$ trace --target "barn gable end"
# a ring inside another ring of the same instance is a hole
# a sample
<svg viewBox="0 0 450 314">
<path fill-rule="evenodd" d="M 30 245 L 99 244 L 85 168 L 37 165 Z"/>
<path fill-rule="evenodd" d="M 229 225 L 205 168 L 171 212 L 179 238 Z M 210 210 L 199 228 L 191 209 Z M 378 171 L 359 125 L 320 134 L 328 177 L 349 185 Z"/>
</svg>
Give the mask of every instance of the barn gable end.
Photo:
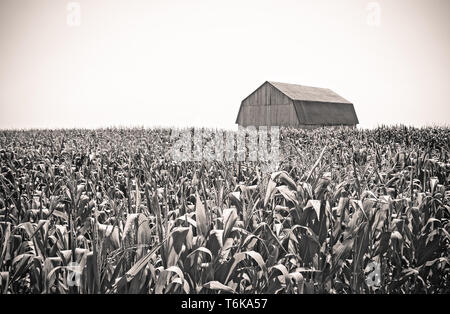
<svg viewBox="0 0 450 314">
<path fill-rule="evenodd" d="M 298 119 L 291 99 L 281 92 L 268 82 L 266 82 L 242 101 L 236 123 L 243 126 L 298 126 Z"/>
</svg>

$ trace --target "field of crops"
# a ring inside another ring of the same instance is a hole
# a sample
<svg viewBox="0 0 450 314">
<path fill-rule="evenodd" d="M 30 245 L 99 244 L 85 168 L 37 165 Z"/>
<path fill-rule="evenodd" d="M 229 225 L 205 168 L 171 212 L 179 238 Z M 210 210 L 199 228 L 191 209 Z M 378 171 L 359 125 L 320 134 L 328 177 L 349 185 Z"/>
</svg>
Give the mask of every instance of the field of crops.
<svg viewBox="0 0 450 314">
<path fill-rule="evenodd" d="M 280 135 L 281 162 L 276 172 L 270 173 L 261 172 L 261 162 L 172 161 L 170 153 L 170 129 L 131 129 L 0 131 L 0 293 L 277 293 L 450 293 L 450 146 L 450 129 L 435 127 L 424 128 L 386 127 L 372 130 L 340 129 L 297 130 L 282 129 Z"/>
</svg>

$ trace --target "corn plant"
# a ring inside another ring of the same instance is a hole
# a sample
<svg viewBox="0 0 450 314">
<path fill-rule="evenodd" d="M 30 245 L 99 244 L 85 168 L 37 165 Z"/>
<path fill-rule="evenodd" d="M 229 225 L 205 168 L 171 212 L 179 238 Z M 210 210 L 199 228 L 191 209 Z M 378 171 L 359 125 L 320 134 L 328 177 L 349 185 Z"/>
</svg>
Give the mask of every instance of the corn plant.
<svg viewBox="0 0 450 314">
<path fill-rule="evenodd" d="M 133 129 L 0 131 L 0 293 L 179 293 L 183 294 L 224 293 L 450 293 L 450 195 L 449 128 L 416 128 L 397 126 L 363 130 L 352 129 L 280 130 L 281 158 L 277 171 L 268 174 L 262 171 L 264 161 L 175 161 L 170 157 L 171 129 Z"/>
</svg>

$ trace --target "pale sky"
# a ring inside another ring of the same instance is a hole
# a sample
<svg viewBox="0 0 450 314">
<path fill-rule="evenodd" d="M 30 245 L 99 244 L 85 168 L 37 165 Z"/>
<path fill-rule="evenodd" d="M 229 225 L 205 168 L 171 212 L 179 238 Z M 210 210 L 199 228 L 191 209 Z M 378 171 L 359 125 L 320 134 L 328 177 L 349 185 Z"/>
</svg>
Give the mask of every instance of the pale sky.
<svg viewBox="0 0 450 314">
<path fill-rule="evenodd" d="M 0 0 L 0 128 L 49 128 L 125 126 L 201 126 L 227 128 L 237 128 L 234 123 L 242 100 L 266 80 L 329 88 L 354 103 L 361 127 L 372 127 L 378 124 L 450 125 L 450 0 L 379 0 L 379 23 L 377 27 L 376 9 L 365 0 L 269 0 L 157 0 L 78 0 L 81 10 L 79 26 L 71 26 L 67 4 L 72 1 L 56 0 Z"/>
</svg>

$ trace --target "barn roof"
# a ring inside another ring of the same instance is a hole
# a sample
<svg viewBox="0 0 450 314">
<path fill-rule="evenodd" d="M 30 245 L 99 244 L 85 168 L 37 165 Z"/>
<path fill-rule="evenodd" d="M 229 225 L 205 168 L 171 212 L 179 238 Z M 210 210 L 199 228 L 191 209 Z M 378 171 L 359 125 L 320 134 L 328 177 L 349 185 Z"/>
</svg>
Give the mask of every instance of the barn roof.
<svg viewBox="0 0 450 314">
<path fill-rule="evenodd" d="M 329 89 L 323 88 L 312 87 L 294 84 L 282 83 L 278 82 L 268 81 L 274 87 L 293 100 L 306 101 L 317 101 L 321 102 L 342 103 L 351 103 L 345 99 Z"/>
<path fill-rule="evenodd" d="M 315 125 L 354 125 L 359 123 L 357 116 L 352 103 L 337 94 L 330 89 L 313 87 L 300 85 L 268 81 L 269 83 L 292 100 L 294 105 L 298 120 L 300 124 Z"/>
</svg>

